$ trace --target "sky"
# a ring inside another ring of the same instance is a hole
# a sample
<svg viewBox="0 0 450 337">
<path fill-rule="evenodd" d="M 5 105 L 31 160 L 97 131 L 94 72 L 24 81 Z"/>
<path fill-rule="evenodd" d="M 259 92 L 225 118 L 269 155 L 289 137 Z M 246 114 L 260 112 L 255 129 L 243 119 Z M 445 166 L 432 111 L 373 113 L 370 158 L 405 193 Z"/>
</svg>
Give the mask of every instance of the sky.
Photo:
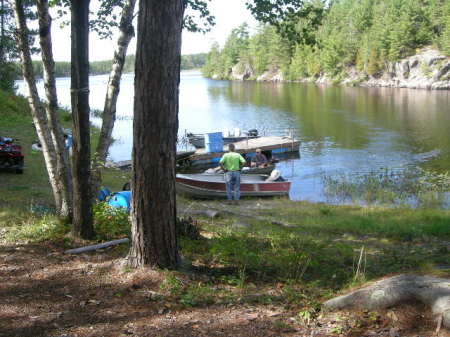
<svg viewBox="0 0 450 337">
<path fill-rule="evenodd" d="M 182 55 L 208 52 L 213 43 L 218 42 L 222 47 L 231 30 L 246 22 L 252 27 L 256 27 L 256 22 L 248 11 L 245 6 L 245 0 L 212 0 L 209 5 L 211 14 L 215 16 L 216 24 L 209 33 L 204 34 L 200 33 L 191 33 L 184 30 L 182 40 Z M 70 27 L 60 28 L 56 21 L 52 27 L 53 51 L 55 61 L 70 61 Z M 113 36 L 112 40 L 102 40 L 94 33 L 90 33 L 90 60 L 94 61 L 111 59 L 113 54 L 116 39 Z M 134 38 L 130 44 L 128 54 L 134 54 L 136 46 L 136 39 Z"/>
</svg>

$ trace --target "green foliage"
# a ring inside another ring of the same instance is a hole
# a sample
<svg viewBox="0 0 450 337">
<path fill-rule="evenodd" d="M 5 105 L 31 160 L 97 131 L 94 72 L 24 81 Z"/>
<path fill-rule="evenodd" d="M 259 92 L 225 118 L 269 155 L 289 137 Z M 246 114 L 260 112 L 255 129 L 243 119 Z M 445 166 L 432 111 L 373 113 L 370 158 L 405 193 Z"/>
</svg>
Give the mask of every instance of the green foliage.
<svg viewBox="0 0 450 337">
<path fill-rule="evenodd" d="M 238 64 L 242 67 L 247 64 L 252 68 L 256 76 L 268 71 L 280 69 L 286 71 L 289 66 L 291 52 L 289 42 L 276 32 L 275 28 L 270 26 L 260 26 L 257 34 L 250 38 L 247 25 L 244 24 L 233 30 L 222 49 L 218 44 L 214 44 L 207 56 L 205 65 L 203 69 L 203 74 L 208 77 L 227 79 L 231 73 L 231 68 Z"/>
<path fill-rule="evenodd" d="M 264 24 L 268 24 L 276 28 L 278 34 L 283 37 L 295 43 L 314 44 L 315 40 L 313 35 L 309 34 L 320 24 L 325 11 L 325 7 L 326 1 L 320 0 L 302 1 L 304 0 L 279 0 L 275 1 L 271 0 L 248 0 L 246 5 L 256 20 Z"/>
<path fill-rule="evenodd" d="M 194 32 L 200 32 L 204 33 L 210 31 L 211 27 L 215 25 L 215 17 L 211 15 L 208 6 L 208 2 L 211 0 L 184 0 L 186 7 L 183 23 L 183 27 L 189 31 Z"/>
<path fill-rule="evenodd" d="M 192 284 L 187 287 L 184 292 L 181 296 L 180 301 L 184 306 L 188 307 L 205 306 L 214 303 L 216 295 L 215 290 L 210 286 L 201 282 L 197 282 L 199 283 Z"/>
<path fill-rule="evenodd" d="M 200 54 L 181 55 L 181 70 L 197 69 L 203 67 L 205 63 L 206 55 L 205 53 L 198 53 Z M 92 75 L 107 74 L 112 70 L 112 60 L 105 60 L 103 61 L 96 61 L 90 62 L 90 72 Z M 55 77 L 70 77 L 71 73 L 71 62 L 61 62 L 55 62 Z M 123 70 L 124 73 L 134 73 L 135 55 L 127 55 Z M 43 66 L 41 61 L 33 61 L 33 69 L 36 76 L 41 78 L 43 75 Z M 11 63 L 11 75 L 13 80 L 21 76 L 20 69 L 20 65 L 17 63 Z M 1 84 L 1 76 L 0 78 L 0 86 Z"/>
<path fill-rule="evenodd" d="M 1 110 L 0 119 L 0 124 L 4 126 L 10 125 L 16 123 L 22 123 L 27 120 L 31 120 L 29 116 L 29 109 L 28 104 L 25 98 L 17 96 L 13 94 L 9 91 L 4 91 L 0 90 L 0 112 Z"/>
<path fill-rule="evenodd" d="M 442 207 L 445 203 L 446 199 L 445 195 L 450 192 L 450 178 L 448 173 L 435 173 L 418 169 L 411 169 L 398 173 L 386 170 L 381 172 L 374 172 L 358 176 L 323 177 L 325 188 L 325 193 L 331 198 L 337 198 L 343 200 L 361 201 L 366 204 L 383 204 L 390 205 L 395 204 L 400 205 L 405 204 L 408 199 L 410 203 L 414 201 L 418 206 L 426 208 L 437 208 Z"/>
<path fill-rule="evenodd" d="M 251 66 L 256 76 L 268 71 L 281 70 L 285 78 L 293 80 L 319 75 L 323 72 L 336 80 L 341 80 L 349 66 L 354 66 L 368 75 L 375 76 L 384 70 L 386 61 L 393 62 L 413 54 L 420 47 L 432 44 L 439 46 L 445 53 L 450 53 L 450 6 L 448 1 L 432 0 L 423 1 L 409 0 L 346 0 L 327 2 L 317 0 L 299 1 L 284 0 L 276 1 L 255 0 L 246 2 L 253 14 L 259 21 L 266 24 L 260 27 L 255 35 L 248 38 L 248 43 L 241 47 L 234 43 L 228 43 L 221 49 L 216 45 L 208 55 L 204 72 L 206 76 L 227 79 L 232 67 L 243 62 Z M 230 42 L 236 38 L 230 34 Z"/>
<path fill-rule="evenodd" d="M 161 284 L 160 288 L 166 296 L 176 300 L 185 307 L 195 307 L 208 305 L 215 302 L 214 301 L 218 295 L 211 285 L 201 282 L 196 282 L 190 283 L 184 282 L 172 272 L 168 272 L 166 277 Z"/>
<path fill-rule="evenodd" d="M 163 281 L 160 286 L 160 289 L 169 294 L 173 296 L 176 296 L 181 294 L 183 289 L 183 285 L 181 281 L 172 273 L 169 273 L 168 275 Z"/>
<path fill-rule="evenodd" d="M 443 11 L 444 15 L 442 17 L 442 33 L 439 39 L 438 38 L 438 42 L 441 48 L 446 54 L 450 56 L 450 3 L 447 1 Z"/>
<path fill-rule="evenodd" d="M 196 69 L 202 68 L 205 63 L 206 57 L 206 53 L 200 53 L 198 54 L 182 55 L 181 60 L 181 69 L 183 70 Z"/>
<path fill-rule="evenodd" d="M 16 64 L 12 62 L 10 62 L 4 61 L 0 59 L 0 89 L 6 91 L 12 92 L 15 90 L 15 86 L 14 82 L 17 76 L 16 77 L 17 71 Z"/>
<path fill-rule="evenodd" d="M 318 303 L 334 289 L 357 286 L 366 281 L 392 273 L 417 271 L 447 261 L 450 256 L 445 244 L 450 235 L 449 211 L 422 209 L 414 210 L 405 208 L 391 209 L 376 207 L 349 207 L 281 201 L 261 202 L 262 206 L 257 213 L 268 221 L 255 220 L 249 228 L 239 230 L 225 223 L 203 224 L 203 232 L 208 232 L 209 239 L 181 241 L 183 256 L 195 262 L 195 266 L 205 266 L 211 276 L 208 283 L 190 283 L 179 278 L 166 283 L 167 292 L 177 296 L 185 306 L 200 305 L 209 301 L 211 290 L 215 289 L 216 303 L 229 303 L 237 300 L 269 304 L 280 302 L 287 307 L 300 309 L 299 318 L 306 322 L 318 315 Z M 272 284 L 277 282 L 277 291 L 261 297 L 260 291 L 256 300 L 250 297 L 254 284 L 259 290 L 263 284 Z M 270 219 L 286 221 L 292 224 L 290 228 L 270 225 Z M 221 289 L 231 289 L 235 297 L 225 294 Z"/>
<path fill-rule="evenodd" d="M 367 65 L 366 72 L 367 74 L 373 76 L 379 73 L 382 69 L 382 62 L 378 53 L 376 49 L 372 49 L 371 48 L 369 57 L 367 61 Z"/>
<path fill-rule="evenodd" d="M 13 61 L 17 56 L 15 37 L 15 29 L 11 3 L 2 0 L 0 10 L 0 18 L 1 22 L 0 29 L 0 90 L 12 92 L 15 88 L 14 85 L 14 81 L 16 77 L 17 70 Z"/>
<path fill-rule="evenodd" d="M 30 217 L 24 222 L 10 228 L 6 235 L 6 240 L 12 242 L 24 242 L 22 241 L 31 242 L 56 241 L 63 240 L 65 235 L 69 232 L 70 228 L 67 224 L 62 224 L 54 215 L 45 215 L 41 217 Z"/>
<path fill-rule="evenodd" d="M 109 240 L 116 239 L 122 236 L 130 236 L 130 229 L 129 214 L 125 209 L 121 208 L 114 208 L 110 207 L 107 203 L 103 202 L 99 202 L 93 205 L 94 228 L 96 235 L 97 239 L 102 240 Z"/>
</svg>

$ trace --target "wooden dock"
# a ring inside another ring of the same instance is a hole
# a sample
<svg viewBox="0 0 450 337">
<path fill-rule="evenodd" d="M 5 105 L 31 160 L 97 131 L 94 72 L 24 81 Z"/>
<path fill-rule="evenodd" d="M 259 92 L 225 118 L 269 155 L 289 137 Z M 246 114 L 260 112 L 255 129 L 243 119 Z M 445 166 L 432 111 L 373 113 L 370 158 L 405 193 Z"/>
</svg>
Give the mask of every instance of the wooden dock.
<svg viewBox="0 0 450 337">
<path fill-rule="evenodd" d="M 244 140 L 234 143 L 237 152 L 246 155 L 254 155 L 257 148 L 261 149 L 263 153 L 269 153 L 270 155 L 278 153 L 282 153 L 295 152 L 299 151 L 300 141 L 297 140 L 291 137 L 286 137 L 271 136 L 267 137 L 262 137 Z M 204 149 L 199 149 L 193 154 L 186 159 L 190 161 L 191 165 L 203 165 L 218 162 L 224 153 L 228 152 L 228 145 L 224 145 L 223 152 L 206 153 Z"/>
<path fill-rule="evenodd" d="M 274 154 L 294 152 L 299 152 L 300 141 L 288 136 L 283 137 L 273 136 L 253 138 L 234 143 L 236 148 L 236 152 L 241 153 L 245 158 L 248 154 L 247 160 L 251 156 L 253 156 L 258 148 L 264 153 L 270 157 Z M 177 163 L 181 166 L 199 166 L 217 164 L 224 153 L 228 152 L 228 145 L 224 145 L 222 152 L 207 153 L 204 148 L 193 151 L 183 151 L 177 152 Z M 123 169 L 131 169 L 131 160 L 114 163 L 108 163 L 107 167 L 113 167 Z"/>
</svg>

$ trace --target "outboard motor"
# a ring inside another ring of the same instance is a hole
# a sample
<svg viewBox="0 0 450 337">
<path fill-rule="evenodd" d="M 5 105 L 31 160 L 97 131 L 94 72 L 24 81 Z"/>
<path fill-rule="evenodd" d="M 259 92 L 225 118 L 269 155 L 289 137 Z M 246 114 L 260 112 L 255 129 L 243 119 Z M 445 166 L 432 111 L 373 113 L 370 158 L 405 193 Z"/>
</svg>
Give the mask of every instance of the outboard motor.
<svg viewBox="0 0 450 337">
<path fill-rule="evenodd" d="M 258 135 L 258 130 L 256 129 L 251 129 L 247 131 L 248 136 L 250 136 L 257 137 Z"/>
</svg>

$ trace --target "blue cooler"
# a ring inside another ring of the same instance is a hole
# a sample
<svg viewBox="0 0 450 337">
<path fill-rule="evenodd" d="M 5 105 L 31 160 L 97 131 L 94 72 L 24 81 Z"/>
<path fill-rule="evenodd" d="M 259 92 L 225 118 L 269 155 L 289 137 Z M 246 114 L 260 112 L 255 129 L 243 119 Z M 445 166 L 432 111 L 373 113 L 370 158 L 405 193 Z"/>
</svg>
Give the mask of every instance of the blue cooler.
<svg viewBox="0 0 450 337">
<path fill-rule="evenodd" d="M 214 133 L 206 133 L 205 136 L 205 149 L 206 153 L 221 152 L 223 152 L 223 148 L 224 144 L 223 141 L 222 132 L 216 132 Z"/>
<path fill-rule="evenodd" d="M 130 210 L 131 196 L 131 191 L 122 191 L 120 192 L 112 193 L 109 197 L 108 202 L 109 206 L 116 208 L 124 208 L 128 211 Z"/>
<path fill-rule="evenodd" d="M 107 198 L 111 193 L 108 188 L 102 188 L 97 194 L 97 196 L 96 196 L 99 201 L 105 201 Z"/>
</svg>

